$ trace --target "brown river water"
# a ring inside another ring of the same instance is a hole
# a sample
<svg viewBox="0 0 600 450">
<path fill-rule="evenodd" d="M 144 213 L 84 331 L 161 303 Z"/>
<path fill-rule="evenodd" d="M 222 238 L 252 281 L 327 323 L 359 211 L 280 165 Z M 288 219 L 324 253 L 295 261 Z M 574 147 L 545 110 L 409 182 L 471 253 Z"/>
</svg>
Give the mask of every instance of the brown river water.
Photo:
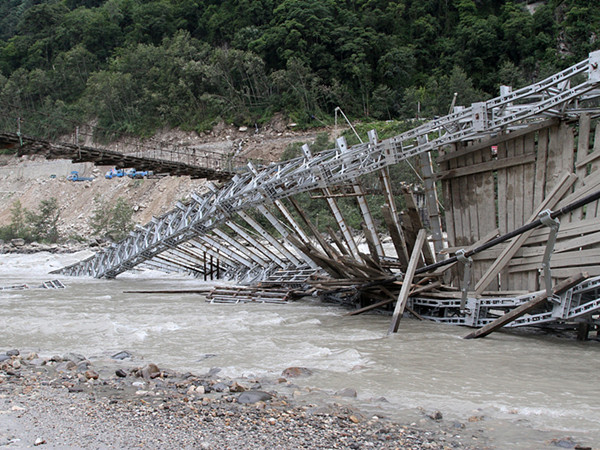
<svg viewBox="0 0 600 450">
<path fill-rule="evenodd" d="M 299 366 L 313 369 L 314 375 L 296 381 L 303 387 L 317 387 L 330 392 L 353 387 L 358 393 L 357 404 L 368 412 L 379 411 L 398 420 L 417 423 L 424 413 L 440 410 L 445 420 L 465 423 L 476 417 L 496 448 L 558 448 L 556 442 L 572 437 L 576 442 L 600 449 L 600 341 L 579 342 L 569 337 L 559 337 L 530 332 L 500 332 L 479 340 L 463 340 L 469 329 L 403 318 L 397 335 L 386 336 L 390 318 L 382 315 L 344 316 L 345 310 L 309 300 L 282 305 L 268 304 L 208 304 L 201 295 L 124 294 L 125 290 L 191 289 L 205 283 L 193 279 L 148 272 L 121 275 L 115 281 L 47 275 L 49 271 L 79 260 L 89 254 L 57 255 L 42 253 L 33 255 L 0 255 L 0 287 L 25 283 L 33 287 L 46 280 L 58 278 L 68 287 L 58 290 L 0 291 L 0 352 L 14 348 L 46 354 L 77 352 L 92 358 L 104 358 L 122 350 L 130 351 L 138 359 L 181 371 L 203 373 L 218 366 L 226 376 L 277 376 L 286 367 Z"/>
</svg>

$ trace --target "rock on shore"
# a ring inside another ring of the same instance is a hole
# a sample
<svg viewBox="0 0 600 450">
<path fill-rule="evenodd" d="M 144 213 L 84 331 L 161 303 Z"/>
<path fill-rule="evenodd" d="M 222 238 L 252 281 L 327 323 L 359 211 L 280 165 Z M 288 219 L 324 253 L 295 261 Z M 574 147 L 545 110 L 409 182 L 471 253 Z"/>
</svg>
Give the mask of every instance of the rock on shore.
<svg viewBox="0 0 600 450">
<path fill-rule="evenodd" d="M 132 448 L 276 449 L 307 448 L 313 449 L 356 448 L 398 449 L 486 448 L 482 437 L 466 434 L 451 424 L 434 432 L 396 423 L 377 416 L 368 417 L 353 407 L 338 403 L 341 398 L 324 396 L 319 403 L 304 402 L 278 392 L 277 387 L 286 379 L 226 379 L 217 377 L 218 369 L 204 375 L 184 374 L 149 364 L 136 366 L 134 360 L 109 359 L 92 363 L 82 355 L 68 353 L 63 356 L 41 357 L 34 353 L 23 355 L 16 349 L 0 355 L 0 446 L 23 448 L 38 446 L 45 448 Z"/>
</svg>

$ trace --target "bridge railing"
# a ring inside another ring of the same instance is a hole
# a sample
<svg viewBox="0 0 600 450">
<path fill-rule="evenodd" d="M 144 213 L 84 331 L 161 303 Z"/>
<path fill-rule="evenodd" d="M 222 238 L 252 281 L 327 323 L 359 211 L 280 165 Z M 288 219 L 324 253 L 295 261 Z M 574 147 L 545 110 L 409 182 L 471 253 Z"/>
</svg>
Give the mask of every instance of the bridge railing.
<svg viewBox="0 0 600 450">
<path fill-rule="evenodd" d="M 130 137 L 120 137 L 112 143 L 97 142 L 96 136 L 101 135 L 106 131 L 99 127 L 88 124 L 81 124 L 66 118 L 27 108 L 18 105 L 0 102 L 0 132 L 11 133 L 52 142 L 59 142 L 115 151 L 126 155 L 159 160 L 182 163 L 192 167 L 198 167 L 230 172 L 246 171 L 250 159 L 233 155 L 233 151 L 218 151 L 212 150 L 206 145 L 176 145 L 153 139 L 138 139 Z M 262 161 L 253 160 L 253 162 L 260 165 Z"/>
</svg>

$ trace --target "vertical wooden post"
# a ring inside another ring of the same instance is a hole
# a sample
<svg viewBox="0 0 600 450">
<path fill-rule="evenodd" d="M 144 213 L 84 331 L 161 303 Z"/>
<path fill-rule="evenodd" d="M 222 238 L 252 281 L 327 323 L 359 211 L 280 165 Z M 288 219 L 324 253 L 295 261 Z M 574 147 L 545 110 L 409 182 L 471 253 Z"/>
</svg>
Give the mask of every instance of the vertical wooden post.
<svg viewBox="0 0 600 450">
<path fill-rule="evenodd" d="M 418 234 L 405 275 L 395 308 L 391 323 L 388 331 L 388 335 L 397 332 L 400 320 L 406 306 L 413 278 L 420 258 L 421 250 L 425 241 L 426 235 L 426 229 L 421 229 Z"/>
</svg>

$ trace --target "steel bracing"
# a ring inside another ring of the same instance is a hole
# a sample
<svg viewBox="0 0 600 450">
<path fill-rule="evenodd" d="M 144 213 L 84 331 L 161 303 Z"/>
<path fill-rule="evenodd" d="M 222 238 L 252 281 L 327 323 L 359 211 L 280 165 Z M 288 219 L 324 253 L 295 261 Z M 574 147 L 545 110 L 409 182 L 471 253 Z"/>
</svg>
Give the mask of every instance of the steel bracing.
<svg viewBox="0 0 600 450">
<path fill-rule="evenodd" d="M 422 312 L 422 317 L 436 322 L 480 328 L 492 322 L 503 313 L 522 305 L 530 301 L 543 291 L 515 297 L 493 298 L 467 298 L 466 307 L 461 313 L 461 299 L 435 299 L 415 297 L 410 299 L 409 305 L 417 312 Z M 579 320 L 588 321 L 584 317 L 600 314 L 600 277 L 594 277 L 587 280 L 557 296 L 554 296 L 539 310 L 521 317 L 506 325 L 506 327 L 517 327 L 539 325 L 559 322 L 575 322 Z"/>
<path fill-rule="evenodd" d="M 288 197 L 317 189 L 327 193 L 332 187 L 347 186 L 354 190 L 357 196 L 364 200 L 357 180 L 360 176 L 381 170 L 413 156 L 422 154 L 445 145 L 524 128 L 550 117 L 571 117 L 580 114 L 586 101 L 600 98 L 600 50 L 579 63 L 542 81 L 514 91 L 504 88 L 500 97 L 466 107 L 458 107 L 449 115 L 429 121 L 395 137 L 378 142 L 376 133 L 370 133 L 370 142 L 349 147 L 340 139 L 335 148 L 312 155 L 307 147 L 304 156 L 259 168 L 250 167 L 248 172 L 236 175 L 228 182 L 219 187 L 210 182 L 203 191 L 193 193 L 189 202 L 179 203 L 169 212 L 132 231 L 127 238 L 87 259 L 56 271 L 68 275 L 114 278 L 123 272 L 143 264 L 166 271 L 180 271 L 200 276 L 205 272 L 207 255 L 219 260 L 222 277 L 247 282 L 264 280 L 277 271 L 294 270 L 318 270 L 312 260 L 298 248 L 298 243 L 305 243 L 307 238 L 281 201 Z M 360 259 L 360 255 L 350 243 L 353 258 Z M 361 203 L 361 212 L 368 218 L 368 207 Z M 378 254 L 383 252 L 379 243 L 375 241 Z M 345 239 L 353 241 L 352 235 L 346 232 Z M 261 223 L 270 223 L 269 231 Z M 478 308 L 488 308 L 483 302 Z M 330 202 L 335 213 L 334 202 Z"/>
</svg>

